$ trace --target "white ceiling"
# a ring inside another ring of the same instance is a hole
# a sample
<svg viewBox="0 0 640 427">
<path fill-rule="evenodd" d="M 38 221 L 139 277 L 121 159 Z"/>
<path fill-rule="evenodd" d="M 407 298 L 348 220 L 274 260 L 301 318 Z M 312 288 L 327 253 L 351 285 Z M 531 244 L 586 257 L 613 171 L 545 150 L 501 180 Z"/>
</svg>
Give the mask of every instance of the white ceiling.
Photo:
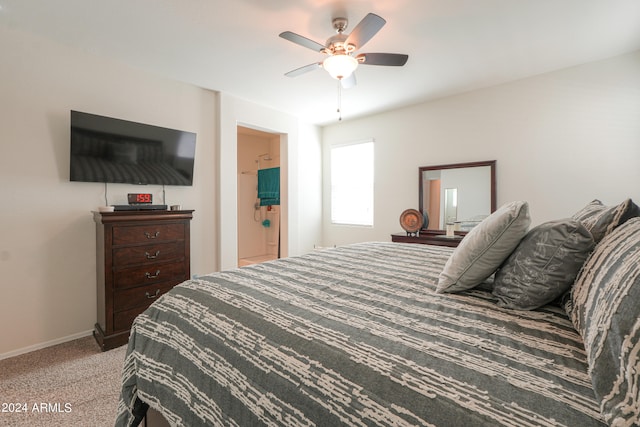
<svg viewBox="0 0 640 427">
<path fill-rule="evenodd" d="M 325 124 L 337 121 L 337 83 L 322 69 L 294 78 L 283 76 L 287 71 L 321 60 L 323 55 L 279 38 L 279 32 L 289 30 L 322 43 L 333 34 L 332 17 L 343 16 L 349 19 L 348 33 L 370 11 L 387 19 L 387 24 L 360 52 L 408 53 L 410 61 L 403 67 L 360 66 L 356 73 L 359 85 L 342 93 L 343 119 L 351 118 L 610 57 L 640 49 L 640 0 L 225 0 L 0 0 L 0 25 L 35 33 L 93 54 L 108 57 L 168 77 L 232 95 L 296 115 L 312 123 Z"/>
</svg>

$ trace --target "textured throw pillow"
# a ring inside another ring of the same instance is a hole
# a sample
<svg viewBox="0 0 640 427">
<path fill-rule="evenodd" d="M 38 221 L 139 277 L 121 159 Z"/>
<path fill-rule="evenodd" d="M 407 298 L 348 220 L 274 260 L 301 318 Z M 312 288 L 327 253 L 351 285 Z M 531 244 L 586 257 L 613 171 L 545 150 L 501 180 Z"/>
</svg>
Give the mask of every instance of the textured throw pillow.
<svg viewBox="0 0 640 427">
<path fill-rule="evenodd" d="M 454 251 L 448 260 L 439 278 L 437 293 L 461 291 L 472 288 L 481 283 L 496 271 L 501 264 L 512 252 L 527 232 L 530 222 L 528 203 L 523 201 L 506 203 L 469 232 Z"/>
<path fill-rule="evenodd" d="M 578 273 L 594 246 L 593 236 L 578 220 L 565 219 L 545 223 L 531 229 L 497 272 L 495 276 L 493 294 L 497 297 L 499 306 L 512 309 L 529 310 L 538 308 L 556 299 L 569 289 L 574 282 Z"/>
<path fill-rule="evenodd" d="M 592 233 L 596 244 L 607 234 L 614 230 L 618 226 L 622 224 L 631 218 L 640 216 L 640 209 L 631 199 L 627 199 L 618 205 L 614 206 L 604 206 L 600 200 L 594 200 L 572 216 L 572 218 L 582 222 L 588 230 Z"/>
<path fill-rule="evenodd" d="M 640 382 L 640 218 L 633 218 L 603 238 L 589 257 L 577 278 L 571 294 L 573 305 L 571 318 L 577 330 L 583 336 L 593 386 L 602 414 L 609 425 L 640 425 L 640 405 L 638 389 Z"/>
</svg>

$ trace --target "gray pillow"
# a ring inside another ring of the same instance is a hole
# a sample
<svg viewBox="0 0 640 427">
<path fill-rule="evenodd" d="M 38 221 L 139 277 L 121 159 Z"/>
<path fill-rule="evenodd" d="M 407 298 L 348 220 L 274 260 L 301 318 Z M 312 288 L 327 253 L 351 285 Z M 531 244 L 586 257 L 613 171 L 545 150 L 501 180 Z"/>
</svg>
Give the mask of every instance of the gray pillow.
<svg viewBox="0 0 640 427">
<path fill-rule="evenodd" d="M 574 282 L 578 273 L 594 246 L 593 235 L 578 221 L 571 218 L 544 223 L 529 231 L 495 275 L 493 294 L 498 300 L 498 305 L 507 308 L 525 310 L 536 309 L 556 299 L 569 289 Z"/>
<path fill-rule="evenodd" d="M 600 200 L 595 199 L 573 215 L 572 218 L 581 221 L 592 234 L 596 244 L 607 234 L 631 218 L 640 216 L 640 209 L 630 198 L 617 205 L 613 206 L 604 206 Z"/>
<path fill-rule="evenodd" d="M 528 230 L 530 222 L 528 203 L 523 201 L 514 201 L 502 206 L 470 231 L 464 238 L 448 260 L 439 278 L 436 291 L 440 293 L 447 292 L 455 292 L 473 288 L 491 276 L 516 247 Z"/>
<path fill-rule="evenodd" d="M 602 414 L 608 425 L 640 425 L 638 384 L 640 380 L 640 218 L 633 218 L 610 233 L 595 247 L 577 278 L 571 294 L 573 306 L 570 318 L 583 338 L 593 386 Z"/>
</svg>

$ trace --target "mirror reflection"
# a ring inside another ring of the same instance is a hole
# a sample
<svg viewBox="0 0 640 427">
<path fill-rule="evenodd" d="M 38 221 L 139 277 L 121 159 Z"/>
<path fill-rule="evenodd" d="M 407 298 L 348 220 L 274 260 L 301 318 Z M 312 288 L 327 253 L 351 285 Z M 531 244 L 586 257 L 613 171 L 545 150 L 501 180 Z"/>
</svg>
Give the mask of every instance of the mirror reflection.
<svg viewBox="0 0 640 427">
<path fill-rule="evenodd" d="M 443 217 L 445 224 L 454 224 L 457 220 L 457 188 L 445 188 L 444 209 L 444 215 Z"/>
<path fill-rule="evenodd" d="M 419 200 L 420 211 L 428 217 L 427 230 L 444 230 L 447 224 L 453 224 L 455 231 L 469 231 L 496 209 L 495 192 L 495 160 L 489 161 L 420 167 Z"/>
</svg>

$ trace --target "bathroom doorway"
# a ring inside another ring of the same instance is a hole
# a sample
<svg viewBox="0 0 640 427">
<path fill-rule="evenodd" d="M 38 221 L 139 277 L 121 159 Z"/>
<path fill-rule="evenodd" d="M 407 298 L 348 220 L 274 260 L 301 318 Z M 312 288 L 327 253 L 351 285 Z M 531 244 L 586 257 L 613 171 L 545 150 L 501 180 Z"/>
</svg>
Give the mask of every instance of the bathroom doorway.
<svg viewBox="0 0 640 427">
<path fill-rule="evenodd" d="M 237 135 L 238 207 L 238 267 L 244 266 L 280 258 L 281 215 L 280 192 L 280 139 L 281 135 L 257 130 L 241 126 L 237 126 Z"/>
</svg>

